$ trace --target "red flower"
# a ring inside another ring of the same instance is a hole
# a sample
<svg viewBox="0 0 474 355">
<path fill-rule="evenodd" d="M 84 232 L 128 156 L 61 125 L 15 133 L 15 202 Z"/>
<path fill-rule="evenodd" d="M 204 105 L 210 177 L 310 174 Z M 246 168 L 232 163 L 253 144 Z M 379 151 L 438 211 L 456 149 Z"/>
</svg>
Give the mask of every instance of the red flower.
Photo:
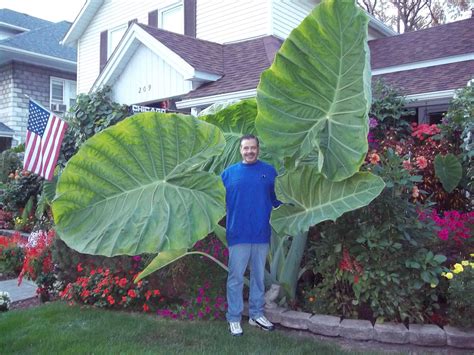
<svg viewBox="0 0 474 355">
<path fill-rule="evenodd" d="M 419 168 L 422 169 L 426 168 L 428 164 L 427 160 L 424 156 L 420 156 L 416 158 L 416 163 Z"/>
<path fill-rule="evenodd" d="M 112 305 L 115 303 L 115 300 L 110 294 L 107 298 L 107 300 L 111 306 Z"/>
<path fill-rule="evenodd" d="M 127 285 L 127 281 L 128 282 L 126 278 L 121 278 L 118 283 L 119 287 L 123 288 Z"/>
<path fill-rule="evenodd" d="M 137 296 L 135 290 L 131 289 L 129 289 L 127 293 L 129 297 L 134 298 Z"/>
<path fill-rule="evenodd" d="M 149 311 L 149 307 L 145 302 L 143 305 L 143 310 L 144 312 L 148 312 Z"/>
</svg>

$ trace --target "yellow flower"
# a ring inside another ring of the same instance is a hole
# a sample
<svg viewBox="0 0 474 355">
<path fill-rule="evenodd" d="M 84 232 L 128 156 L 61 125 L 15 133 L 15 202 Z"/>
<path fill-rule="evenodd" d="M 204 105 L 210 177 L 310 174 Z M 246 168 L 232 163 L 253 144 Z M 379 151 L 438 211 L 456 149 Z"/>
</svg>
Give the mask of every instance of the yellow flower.
<svg viewBox="0 0 474 355">
<path fill-rule="evenodd" d="M 431 288 L 436 288 L 437 286 L 437 284 L 432 283 L 430 284 Z"/>
<path fill-rule="evenodd" d="M 465 260 L 461 261 L 461 264 L 464 266 L 468 266 L 469 265 L 469 261 Z"/>
<path fill-rule="evenodd" d="M 474 253 L 471 253 L 470 256 L 473 257 L 474 257 Z"/>
<path fill-rule="evenodd" d="M 470 262 L 470 266 L 474 269 L 474 262 Z"/>
<path fill-rule="evenodd" d="M 447 272 L 449 273 L 446 273 L 445 277 L 448 279 L 452 279 L 453 278 L 453 274 L 451 272 Z"/>
<path fill-rule="evenodd" d="M 457 274 L 463 271 L 464 271 L 464 269 L 462 265 L 458 263 L 457 262 L 454 266 L 454 268 L 453 272 Z"/>
</svg>

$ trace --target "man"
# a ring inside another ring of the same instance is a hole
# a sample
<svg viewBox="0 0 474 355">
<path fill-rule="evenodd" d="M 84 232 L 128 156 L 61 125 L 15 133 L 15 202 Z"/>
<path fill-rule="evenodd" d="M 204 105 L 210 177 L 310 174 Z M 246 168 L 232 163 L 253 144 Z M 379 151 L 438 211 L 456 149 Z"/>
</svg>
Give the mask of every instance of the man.
<svg viewBox="0 0 474 355">
<path fill-rule="evenodd" d="M 270 216 L 273 207 L 277 207 L 280 203 L 276 198 L 274 186 L 276 171 L 272 166 L 258 159 L 259 151 L 259 139 L 252 135 L 244 135 L 240 140 L 240 150 L 243 160 L 227 168 L 221 175 L 226 191 L 226 206 L 227 210 L 226 225 L 226 233 L 229 249 L 229 270 L 227 282 L 227 298 L 228 308 L 226 316 L 231 334 L 238 337 L 244 333 L 240 325 L 243 308 L 243 292 L 244 274 L 248 264 L 250 267 L 249 322 L 249 324 L 270 331 L 274 329 L 274 325 L 266 319 L 263 313 L 264 305 L 264 274 L 271 233 Z"/>
</svg>

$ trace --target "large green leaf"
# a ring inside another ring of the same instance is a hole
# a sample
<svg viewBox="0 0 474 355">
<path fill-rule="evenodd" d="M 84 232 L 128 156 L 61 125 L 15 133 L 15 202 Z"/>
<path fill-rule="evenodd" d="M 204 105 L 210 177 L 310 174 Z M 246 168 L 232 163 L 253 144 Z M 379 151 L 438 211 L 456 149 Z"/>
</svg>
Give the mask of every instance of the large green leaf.
<svg viewBox="0 0 474 355">
<path fill-rule="evenodd" d="M 303 166 L 276 179 L 276 191 L 278 199 L 286 203 L 272 212 L 271 221 L 272 225 L 279 234 L 287 234 L 293 236 L 298 236 L 305 232 L 312 226 L 326 220 L 335 220 L 344 213 L 364 206 L 368 204 L 381 193 L 385 185 L 381 178 L 367 172 L 357 173 L 351 177 L 341 182 L 332 182 L 320 174 L 315 167 Z"/>
<path fill-rule="evenodd" d="M 88 140 L 68 163 L 58 182 L 56 198 L 53 203 L 53 212 L 58 233 L 69 246 L 83 253 L 98 254 L 109 256 L 125 254 L 156 253 L 163 250 L 188 248 L 212 231 L 215 225 L 224 216 L 224 189 L 219 176 L 197 170 L 208 158 L 220 153 L 224 146 L 224 137 L 217 127 L 189 116 L 175 114 L 143 113 L 127 119 L 116 125 L 107 129 Z"/>
<path fill-rule="evenodd" d="M 453 191 L 459 183 L 462 177 L 462 166 L 459 160 L 452 154 L 450 153 L 445 156 L 439 154 L 435 157 L 434 162 L 435 173 L 441 182 L 445 190 L 449 193 Z"/>
<path fill-rule="evenodd" d="M 310 156 L 317 156 L 318 169 L 323 175 L 332 180 L 339 181 L 351 176 L 357 171 L 363 162 L 367 151 L 368 115 L 371 97 L 371 79 L 367 31 L 368 18 L 364 12 L 355 5 L 354 1 L 344 1 L 328 0 L 316 7 L 290 35 L 279 50 L 271 67 L 262 74 L 257 90 L 258 113 L 256 127 L 259 135 L 271 149 L 280 149 L 282 155 L 298 162 Z"/>
<path fill-rule="evenodd" d="M 224 108 L 216 113 L 198 117 L 199 118 L 220 128 L 224 135 L 226 142 L 225 148 L 222 154 L 213 158 L 207 165 L 205 169 L 219 174 L 227 167 L 237 162 L 242 160 L 240 152 L 240 138 L 246 134 L 256 134 L 255 125 L 255 120 L 257 113 L 256 101 L 254 100 L 247 100 L 236 103 Z"/>
</svg>

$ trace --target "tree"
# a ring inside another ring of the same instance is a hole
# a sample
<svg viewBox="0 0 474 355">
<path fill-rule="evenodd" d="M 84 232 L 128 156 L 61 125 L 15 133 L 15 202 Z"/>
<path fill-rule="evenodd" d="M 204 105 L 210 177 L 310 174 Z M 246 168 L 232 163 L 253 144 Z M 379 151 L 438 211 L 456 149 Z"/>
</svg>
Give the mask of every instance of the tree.
<svg viewBox="0 0 474 355">
<path fill-rule="evenodd" d="M 413 31 L 446 23 L 448 19 L 456 19 L 466 14 L 470 6 L 470 0 L 391 0 L 387 1 L 381 0 L 357 0 L 358 4 L 369 13 L 393 28 L 399 33 Z"/>
</svg>

